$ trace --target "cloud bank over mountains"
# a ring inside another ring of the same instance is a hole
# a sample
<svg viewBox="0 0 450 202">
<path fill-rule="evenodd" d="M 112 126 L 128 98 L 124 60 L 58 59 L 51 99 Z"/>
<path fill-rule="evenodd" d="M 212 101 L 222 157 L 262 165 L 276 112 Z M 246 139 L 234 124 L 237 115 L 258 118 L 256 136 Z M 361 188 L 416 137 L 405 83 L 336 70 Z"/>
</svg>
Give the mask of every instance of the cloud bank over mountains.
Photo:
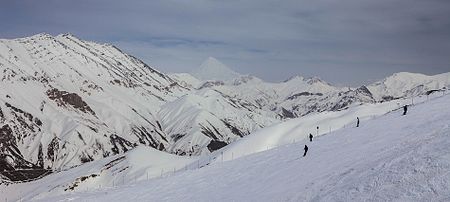
<svg viewBox="0 0 450 202">
<path fill-rule="evenodd" d="M 85 0 L 73 2 L 48 0 L 38 1 L 14 1 L 4 2 L 0 10 L 1 27 L 0 38 L 16 38 L 42 32 L 56 34 L 70 32 L 82 38 L 102 42 L 112 43 L 166 72 L 189 72 L 200 64 L 206 58 L 212 55 L 241 73 L 254 75 L 269 81 L 280 81 L 292 75 L 318 76 L 335 84 L 349 85 L 357 85 L 377 80 L 396 72 L 403 71 L 436 74 L 450 71 L 450 61 L 447 56 L 450 51 L 450 2 L 438 0 L 421 1 L 417 0 L 408 1 L 402 0 L 386 1 L 355 0 L 335 1 L 328 0 L 310 1 L 214 1 L 139 1 L 113 2 L 102 0 L 93 2 Z"/>
</svg>

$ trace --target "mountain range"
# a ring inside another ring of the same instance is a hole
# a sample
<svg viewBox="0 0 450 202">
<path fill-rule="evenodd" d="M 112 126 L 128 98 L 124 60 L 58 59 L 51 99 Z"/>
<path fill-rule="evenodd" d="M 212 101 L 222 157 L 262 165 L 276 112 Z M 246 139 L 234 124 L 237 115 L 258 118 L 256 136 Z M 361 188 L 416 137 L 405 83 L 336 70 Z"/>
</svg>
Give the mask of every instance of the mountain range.
<svg viewBox="0 0 450 202">
<path fill-rule="evenodd" d="M 82 40 L 70 34 L 57 35 L 40 34 L 29 37 L 14 39 L 0 39 L 0 169 L 2 178 L 10 180 L 23 180 L 31 177 L 6 174 L 10 171 L 29 169 L 63 170 L 89 162 L 124 153 L 138 146 L 150 147 L 165 152 L 180 155 L 201 155 L 213 152 L 257 130 L 289 119 L 326 111 L 338 111 L 365 103 L 378 103 L 424 95 L 450 87 L 450 72 L 433 76 L 406 72 L 397 73 L 373 84 L 356 88 L 334 86 L 318 78 L 304 78 L 296 75 L 285 81 L 277 83 L 266 82 L 256 77 L 237 73 L 216 59 L 210 57 L 196 70 L 190 73 L 166 74 L 148 65 L 137 58 L 122 51 L 113 45 L 103 44 Z"/>
</svg>

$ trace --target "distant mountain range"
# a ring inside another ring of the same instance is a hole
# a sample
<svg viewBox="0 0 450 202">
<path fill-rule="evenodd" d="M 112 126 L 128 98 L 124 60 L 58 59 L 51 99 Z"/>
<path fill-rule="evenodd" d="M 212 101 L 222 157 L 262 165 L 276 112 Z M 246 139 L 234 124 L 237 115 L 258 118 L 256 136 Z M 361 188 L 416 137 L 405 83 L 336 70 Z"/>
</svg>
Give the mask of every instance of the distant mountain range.
<svg viewBox="0 0 450 202">
<path fill-rule="evenodd" d="M 10 40 L 0 39 L 0 171 L 35 168 L 64 169 L 113 155 L 123 153 L 139 145 L 143 145 L 179 155 L 198 155 L 211 152 L 227 145 L 256 130 L 290 118 L 298 117 L 317 112 L 342 110 L 352 105 L 381 102 L 395 99 L 420 95 L 450 87 L 450 73 L 432 76 L 410 73 L 397 73 L 381 81 L 357 88 L 333 86 L 318 78 L 304 78 L 299 75 L 281 83 L 269 83 L 252 76 L 244 76 L 230 69 L 216 59 L 210 57 L 193 73 L 166 74 L 155 69 L 112 45 L 85 41 L 68 34 L 53 36 L 46 34 L 39 34 L 29 37 Z"/>
</svg>

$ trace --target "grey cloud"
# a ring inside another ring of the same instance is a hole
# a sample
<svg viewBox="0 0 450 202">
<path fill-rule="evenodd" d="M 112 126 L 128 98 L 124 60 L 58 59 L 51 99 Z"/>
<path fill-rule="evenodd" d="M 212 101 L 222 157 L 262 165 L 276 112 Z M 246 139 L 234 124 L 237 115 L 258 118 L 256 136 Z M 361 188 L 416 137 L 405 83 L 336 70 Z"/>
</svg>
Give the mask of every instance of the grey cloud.
<svg viewBox="0 0 450 202">
<path fill-rule="evenodd" d="M 240 72 L 256 75 L 270 81 L 283 80 L 295 74 L 307 76 L 319 76 L 334 83 L 355 85 L 378 79 L 397 71 L 407 71 L 434 74 L 450 71 L 450 2 L 445 0 L 344 0 L 340 1 L 328 0 L 295 0 L 276 1 L 272 0 L 242 1 L 187 0 L 133 1 L 85 0 L 73 1 L 66 0 L 10 1 L 2 0 L 0 10 L 0 38 L 10 38 L 24 36 L 42 32 L 48 32 L 54 34 L 69 32 L 88 40 L 113 43 L 164 71 L 188 71 L 200 64 L 208 56 L 216 57 Z"/>
</svg>

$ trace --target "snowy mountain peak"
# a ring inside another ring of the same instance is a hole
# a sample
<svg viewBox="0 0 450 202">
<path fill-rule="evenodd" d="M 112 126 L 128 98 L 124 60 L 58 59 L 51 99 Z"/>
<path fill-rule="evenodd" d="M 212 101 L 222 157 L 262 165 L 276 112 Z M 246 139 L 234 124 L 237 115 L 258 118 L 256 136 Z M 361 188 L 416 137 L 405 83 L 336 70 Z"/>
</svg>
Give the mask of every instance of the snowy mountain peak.
<svg viewBox="0 0 450 202">
<path fill-rule="evenodd" d="M 416 96 L 424 92 L 446 88 L 450 85 L 450 74 L 446 73 L 432 76 L 416 73 L 403 72 L 399 72 L 392 75 L 382 80 L 367 86 L 370 91 L 375 94 L 377 99 L 384 97 L 396 98 L 401 97 L 407 97 Z"/>
<path fill-rule="evenodd" d="M 71 33 L 65 33 L 63 34 L 59 34 L 55 37 L 58 38 L 66 38 L 78 40 L 82 40 L 78 38 L 78 37 Z"/>
<path fill-rule="evenodd" d="M 385 79 L 385 81 L 394 80 L 401 80 L 405 81 L 410 79 L 414 79 L 427 77 L 426 75 L 422 74 L 406 72 L 397 72 L 399 73 L 395 73 Z"/>
<path fill-rule="evenodd" d="M 39 33 L 28 37 L 18 38 L 18 40 L 23 39 L 27 40 L 28 39 L 40 40 L 45 39 L 49 39 L 53 38 L 53 36 L 47 33 Z"/>
<path fill-rule="evenodd" d="M 307 79 L 306 78 L 307 83 L 313 85 L 311 84 L 320 83 L 328 85 L 331 85 L 329 84 L 318 77 L 311 77 Z"/>
<path fill-rule="evenodd" d="M 264 82 L 260 79 L 254 76 L 248 75 L 244 76 L 240 76 L 240 77 L 235 79 L 232 84 L 233 85 L 238 85 L 250 83 L 262 83 Z"/>
<path fill-rule="evenodd" d="M 192 75 L 197 78 L 201 80 L 213 80 L 230 81 L 241 76 L 240 74 L 234 71 L 224 64 L 216 59 L 212 57 L 209 57 L 201 64 L 199 68 L 191 72 Z"/>
<path fill-rule="evenodd" d="M 327 88 L 332 87 L 332 85 L 324 81 L 318 77 L 313 77 L 305 78 L 301 76 L 297 75 L 296 75 L 284 81 L 284 83 L 291 85 L 304 85 L 302 84 L 309 85 L 322 86 Z"/>
<path fill-rule="evenodd" d="M 304 79 L 305 78 L 299 75 L 294 75 L 296 76 L 293 76 L 284 81 L 285 83 L 298 80 L 299 81 L 303 81 Z"/>
</svg>

